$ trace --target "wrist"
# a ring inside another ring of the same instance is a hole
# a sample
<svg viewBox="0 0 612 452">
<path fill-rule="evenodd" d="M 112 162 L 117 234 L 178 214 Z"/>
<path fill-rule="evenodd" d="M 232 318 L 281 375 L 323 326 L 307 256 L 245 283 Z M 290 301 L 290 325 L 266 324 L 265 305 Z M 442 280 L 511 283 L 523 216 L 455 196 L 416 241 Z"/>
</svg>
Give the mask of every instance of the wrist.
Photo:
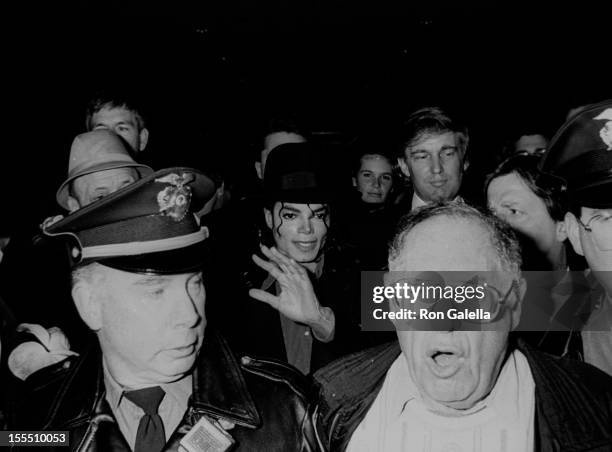
<svg viewBox="0 0 612 452">
<path fill-rule="evenodd" d="M 328 342 L 333 339 L 335 331 L 335 316 L 333 310 L 328 307 L 318 307 L 319 314 L 316 320 L 309 324 L 316 339 L 323 342 Z"/>
</svg>

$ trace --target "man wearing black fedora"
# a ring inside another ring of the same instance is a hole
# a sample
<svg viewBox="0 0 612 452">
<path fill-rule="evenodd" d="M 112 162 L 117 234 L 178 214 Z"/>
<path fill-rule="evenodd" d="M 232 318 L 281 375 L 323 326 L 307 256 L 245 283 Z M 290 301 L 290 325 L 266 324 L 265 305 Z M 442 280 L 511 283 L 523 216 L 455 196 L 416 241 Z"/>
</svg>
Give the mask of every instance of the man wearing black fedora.
<svg viewBox="0 0 612 452">
<path fill-rule="evenodd" d="M 234 354 L 225 341 L 208 323 L 203 309 L 207 297 L 203 282 L 203 263 L 208 232 L 195 214 L 214 194 L 216 187 L 212 180 L 199 171 L 188 168 L 169 168 L 150 175 L 45 227 L 46 234 L 67 240 L 73 264 L 72 296 L 81 318 L 96 335 L 93 345 L 80 354 L 28 375 L 10 429 L 68 431 L 70 450 L 87 451 L 131 451 L 151 452 L 183 450 L 239 451 L 287 450 L 306 451 L 317 450 L 306 415 L 307 385 L 300 374 L 289 367 Z"/>
<path fill-rule="evenodd" d="M 350 350 L 352 335 L 358 328 L 351 311 L 359 312 L 359 266 L 353 250 L 339 243 L 333 229 L 333 209 L 343 180 L 334 166 L 333 149 L 314 143 L 288 143 L 276 147 L 269 155 L 265 169 L 261 202 L 265 223 L 258 248 L 253 250 L 252 260 L 232 275 L 226 275 L 225 286 L 232 287 L 232 296 L 221 309 L 239 313 L 227 325 L 227 337 L 239 350 L 257 356 L 272 358 L 286 362 L 307 374 Z"/>
</svg>

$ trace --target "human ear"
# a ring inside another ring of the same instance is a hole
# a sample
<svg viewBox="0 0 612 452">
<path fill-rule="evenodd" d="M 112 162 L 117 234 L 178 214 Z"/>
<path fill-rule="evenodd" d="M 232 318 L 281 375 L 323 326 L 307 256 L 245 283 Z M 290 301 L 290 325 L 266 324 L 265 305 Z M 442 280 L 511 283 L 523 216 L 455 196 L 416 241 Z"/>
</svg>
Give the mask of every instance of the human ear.
<svg viewBox="0 0 612 452">
<path fill-rule="evenodd" d="M 145 148 L 148 142 L 149 136 L 149 132 L 147 128 L 143 128 L 140 132 L 139 134 L 140 136 L 140 140 L 139 151 L 143 151 Z"/>
<path fill-rule="evenodd" d="M 99 302 L 94 295 L 92 289 L 91 284 L 82 280 L 73 285 L 72 292 L 72 297 L 80 316 L 90 329 L 94 331 L 100 330 L 102 326 L 101 315 L 101 307 Z"/>
<path fill-rule="evenodd" d="M 77 199 L 71 196 L 68 196 L 68 198 L 67 203 L 69 208 L 69 212 L 72 213 L 80 209 L 80 205 Z"/>
<path fill-rule="evenodd" d="M 568 238 L 565 221 L 561 220 L 563 221 L 557 221 L 556 224 L 556 237 L 559 242 L 563 242 L 564 241 Z"/>
<path fill-rule="evenodd" d="M 580 227 L 576 218 L 572 213 L 568 212 L 565 216 L 565 230 L 575 252 L 583 257 L 584 255 L 580 238 L 579 227 Z"/>
<path fill-rule="evenodd" d="M 273 223 L 272 212 L 268 209 L 264 209 L 264 214 L 266 223 L 269 229 L 272 229 L 273 227 Z"/>
<path fill-rule="evenodd" d="M 263 179 L 262 168 L 261 162 L 257 161 L 256 163 L 255 161 L 255 167 L 257 175 L 259 179 Z"/>
</svg>

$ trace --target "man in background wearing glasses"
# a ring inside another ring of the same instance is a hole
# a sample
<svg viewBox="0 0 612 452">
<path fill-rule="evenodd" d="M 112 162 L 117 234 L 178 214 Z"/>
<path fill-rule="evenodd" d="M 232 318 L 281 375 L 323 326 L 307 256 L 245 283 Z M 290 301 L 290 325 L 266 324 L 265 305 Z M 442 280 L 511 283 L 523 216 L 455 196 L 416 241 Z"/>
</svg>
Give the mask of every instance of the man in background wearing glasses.
<svg viewBox="0 0 612 452">
<path fill-rule="evenodd" d="M 573 325 L 581 334 L 569 334 L 566 349 L 579 348 L 585 361 L 596 366 L 612 376 L 612 99 L 586 107 L 566 122 L 552 139 L 549 149 L 541 164 L 541 170 L 563 179 L 567 188 L 570 210 L 565 217 L 568 237 L 575 251 L 586 258 L 589 268 L 589 279 L 594 280 L 594 288 L 582 302 L 569 307 L 571 312 L 559 313 L 572 316 L 577 320 Z"/>
</svg>

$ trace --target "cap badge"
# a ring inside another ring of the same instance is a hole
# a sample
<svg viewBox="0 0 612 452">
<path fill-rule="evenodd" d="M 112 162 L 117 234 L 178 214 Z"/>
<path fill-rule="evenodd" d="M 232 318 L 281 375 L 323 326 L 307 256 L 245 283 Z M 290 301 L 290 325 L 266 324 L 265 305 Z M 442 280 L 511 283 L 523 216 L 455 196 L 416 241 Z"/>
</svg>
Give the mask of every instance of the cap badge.
<svg viewBox="0 0 612 452">
<path fill-rule="evenodd" d="M 607 147 L 608 152 L 612 150 L 612 108 L 608 108 L 601 113 L 592 119 L 599 120 L 604 120 L 606 121 L 603 128 L 600 130 L 599 134 L 604 143 Z"/>
<path fill-rule="evenodd" d="M 159 207 L 159 212 L 163 215 L 171 217 L 174 221 L 181 221 L 187 213 L 189 208 L 191 196 L 191 188 L 187 184 L 191 182 L 195 179 L 194 175 L 190 173 L 184 173 L 180 175 L 174 173 L 166 175 L 162 178 L 155 179 L 155 182 L 165 183 L 170 184 L 157 194 L 157 199 Z"/>
</svg>

